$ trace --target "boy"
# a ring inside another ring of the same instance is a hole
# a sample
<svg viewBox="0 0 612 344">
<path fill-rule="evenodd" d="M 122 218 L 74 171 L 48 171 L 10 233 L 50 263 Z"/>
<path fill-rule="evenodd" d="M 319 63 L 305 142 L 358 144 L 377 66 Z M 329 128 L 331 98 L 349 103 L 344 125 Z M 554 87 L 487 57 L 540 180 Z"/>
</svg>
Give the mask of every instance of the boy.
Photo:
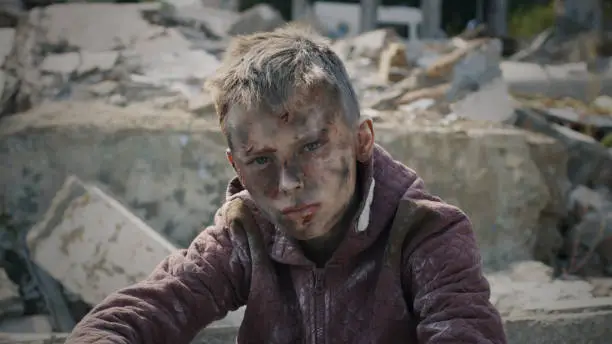
<svg viewBox="0 0 612 344">
<path fill-rule="evenodd" d="M 489 286 L 482 274 L 478 250 L 468 218 L 459 210 L 426 193 L 421 179 L 375 144 L 371 119 L 361 119 L 358 101 L 341 61 L 324 42 L 297 29 L 285 28 L 272 32 L 239 37 L 229 47 L 221 67 L 209 84 L 229 147 L 227 157 L 238 176 L 230 182 L 226 202 L 217 213 L 214 225 L 203 231 L 188 248 L 165 259 L 146 280 L 111 295 L 80 322 L 66 343 L 188 343 L 200 329 L 243 305 L 247 305 L 244 319 L 238 335 L 237 343 L 454 343 L 506 343 L 500 316 L 489 302 Z"/>
</svg>

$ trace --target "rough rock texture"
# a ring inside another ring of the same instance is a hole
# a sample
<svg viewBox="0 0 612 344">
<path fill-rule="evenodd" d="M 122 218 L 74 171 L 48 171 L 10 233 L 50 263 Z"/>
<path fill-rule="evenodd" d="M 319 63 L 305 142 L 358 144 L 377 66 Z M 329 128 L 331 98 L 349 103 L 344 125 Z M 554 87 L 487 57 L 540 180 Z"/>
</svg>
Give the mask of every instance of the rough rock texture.
<svg viewBox="0 0 612 344">
<path fill-rule="evenodd" d="M 177 249 L 118 202 L 95 186 L 84 183 L 74 176 L 70 176 L 54 198 L 43 219 L 28 232 L 27 239 L 31 259 L 45 270 L 71 292 L 80 296 L 82 300 L 93 306 L 101 302 L 111 293 L 146 278 L 158 263 Z"/>
<path fill-rule="evenodd" d="M 58 4 L 32 10 L 17 28 L 14 39 L 20 43 L 8 54 L 5 72 L 9 77 L 3 82 L 2 109 L 4 114 L 23 111 L 47 101 L 104 99 L 113 104 L 120 105 L 163 97 L 177 97 L 187 102 L 190 98 L 200 94 L 203 82 L 218 66 L 218 58 L 197 45 L 205 39 L 205 33 L 200 30 L 188 35 L 179 28 L 158 25 L 148 18 L 159 11 L 160 4 Z M 102 92 L 98 89 L 100 84 L 105 86 Z M 108 88 L 109 82 L 114 83 L 114 87 Z"/>
<path fill-rule="evenodd" d="M 553 140 L 542 137 L 537 141 L 530 140 L 531 134 L 511 128 L 480 128 L 474 124 L 464 127 L 442 126 L 420 127 L 416 125 L 402 128 L 401 133 L 388 126 L 381 124 L 377 133 L 379 140 L 395 157 L 414 169 L 424 179 L 430 190 L 452 204 L 458 205 L 471 217 L 486 267 L 492 269 L 504 268 L 509 262 L 532 259 L 539 234 L 539 223 L 542 212 L 551 203 L 551 193 L 546 186 L 545 177 L 532 157 L 531 151 L 557 145 Z M 563 163 L 564 156 L 560 155 L 557 163 Z"/>
<path fill-rule="evenodd" d="M 68 175 L 73 174 L 85 181 L 99 182 L 130 209 L 155 229 L 172 239 L 177 245 L 187 245 L 203 224 L 208 224 L 223 198 L 227 182 L 233 173 L 225 160 L 225 142 L 215 122 L 210 123 L 203 119 L 197 119 L 185 112 L 173 111 L 160 112 L 149 107 L 135 105 L 122 108 L 100 103 L 64 103 L 58 102 L 45 105 L 29 112 L 4 118 L 0 127 L 0 178 L 7 196 L 9 210 L 22 227 L 26 228 L 39 220 Z"/>
</svg>

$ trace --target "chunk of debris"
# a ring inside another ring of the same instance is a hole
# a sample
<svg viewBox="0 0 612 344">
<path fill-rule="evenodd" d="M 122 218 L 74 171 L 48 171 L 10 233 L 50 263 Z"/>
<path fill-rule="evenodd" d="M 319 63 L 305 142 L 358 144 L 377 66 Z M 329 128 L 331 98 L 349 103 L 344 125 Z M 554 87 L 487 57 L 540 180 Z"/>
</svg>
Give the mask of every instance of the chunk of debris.
<svg viewBox="0 0 612 344">
<path fill-rule="evenodd" d="M 232 24 L 228 31 L 229 35 L 242 35 L 260 32 L 271 31 L 283 25 L 285 22 L 280 12 L 270 5 L 263 2 L 252 7 L 241 13 L 239 18 L 235 21 Z"/>
<path fill-rule="evenodd" d="M 568 163 L 568 176 L 571 182 L 575 185 L 610 185 L 606 179 L 608 175 L 604 167 L 611 165 L 612 157 L 606 149 L 592 138 L 562 126 L 547 122 L 544 116 L 540 114 L 544 111 L 539 109 L 521 107 L 516 109 L 515 116 L 508 121 L 517 126 L 525 129 L 541 133 L 556 139 L 560 142 L 567 148 L 570 155 L 570 159 Z"/>
<path fill-rule="evenodd" d="M 115 66 L 119 57 L 119 53 L 115 51 L 111 51 L 107 52 L 100 52 L 96 53 L 88 52 L 73 52 L 47 55 L 41 64 L 40 68 L 43 72 L 50 73 L 55 73 L 65 75 L 77 74 L 74 76 L 79 76 L 96 71 L 103 72 L 107 72 Z"/>
<path fill-rule="evenodd" d="M 552 279 L 551 268 L 539 262 L 520 262 L 506 270 L 486 275 L 491 287 L 491 301 L 498 309 L 502 315 L 507 316 L 523 312 L 532 309 L 532 305 L 545 303 L 550 304 L 567 299 L 576 300 L 592 300 L 593 285 L 586 281 L 581 280 L 569 281 Z"/>
<path fill-rule="evenodd" d="M 460 117 L 475 120 L 491 121 L 500 123 L 509 120 L 514 114 L 515 107 L 513 101 L 508 92 L 507 87 L 502 78 L 497 79 L 488 83 L 475 92 L 469 93 L 462 99 L 452 104 L 451 108 L 456 115 Z"/>
<path fill-rule="evenodd" d="M 34 333 L 41 334 L 54 332 L 50 320 L 47 315 L 34 315 L 30 316 L 26 316 L 3 319 L 0 323 L 0 333 Z"/>
<path fill-rule="evenodd" d="M 453 100 L 460 99 L 466 93 L 477 91 L 494 81 L 501 80 L 502 74 L 499 66 L 501 58 L 501 43 L 497 39 L 492 39 L 481 43 L 468 46 L 466 55 L 454 64 L 452 68 L 452 87 L 448 95 L 449 100 Z M 507 89 L 503 83 L 503 91 L 507 94 Z"/>
<path fill-rule="evenodd" d="M 429 66 L 426 70 L 426 75 L 433 78 L 438 78 L 442 77 L 449 76 L 453 70 L 455 65 L 469 53 L 488 40 L 473 40 L 466 46 L 462 48 L 456 49 L 449 53 L 440 57 L 437 61 Z"/>
<path fill-rule="evenodd" d="M 405 78 L 408 73 L 409 63 L 406 54 L 406 45 L 399 43 L 391 43 L 381 54 L 379 62 L 379 74 L 384 82 L 396 82 Z"/>
<path fill-rule="evenodd" d="M 160 11 L 160 15 L 163 21 L 169 24 L 177 24 L 189 27 L 198 28 L 214 38 L 219 39 L 228 36 L 231 26 L 241 17 L 238 13 L 214 7 L 206 6 L 200 1 L 196 1 L 183 4 L 167 1 Z"/>
<path fill-rule="evenodd" d="M 23 314 L 23 304 L 19 292 L 18 287 L 9 279 L 4 270 L 0 268 L 0 318 L 19 315 Z"/>
<path fill-rule="evenodd" d="M 0 344 L 64 344 L 70 333 L 49 333 L 45 334 L 25 333 L 0 333 Z"/>
<path fill-rule="evenodd" d="M 392 43 L 403 43 L 398 34 L 394 30 L 388 29 L 379 29 L 373 31 L 367 32 L 357 36 L 340 40 L 334 43 L 334 48 L 342 55 L 346 54 L 348 59 L 366 58 L 377 61 L 385 48 Z"/>
<path fill-rule="evenodd" d="M 193 114 L 199 116 L 203 116 L 207 115 L 214 114 L 215 111 L 214 104 L 212 97 L 207 93 L 203 93 L 189 98 L 188 105 L 188 111 Z"/>
<path fill-rule="evenodd" d="M 97 187 L 85 184 L 72 175 L 57 194 L 43 219 L 28 233 L 27 241 L 33 259 L 68 290 L 80 296 L 86 302 L 94 306 L 111 293 L 145 278 L 163 258 L 177 249 L 119 203 Z"/>
<path fill-rule="evenodd" d="M 93 95 L 101 97 L 105 97 L 110 95 L 115 92 L 115 91 L 119 86 L 119 85 L 116 81 L 106 80 L 99 83 L 94 84 L 88 87 L 88 89 Z"/>
<path fill-rule="evenodd" d="M 606 200 L 605 196 L 601 193 L 582 185 L 579 185 L 570 192 L 568 210 L 574 212 L 578 213 L 580 216 L 585 214 L 590 211 L 599 211 L 603 209 L 609 201 Z"/>
</svg>

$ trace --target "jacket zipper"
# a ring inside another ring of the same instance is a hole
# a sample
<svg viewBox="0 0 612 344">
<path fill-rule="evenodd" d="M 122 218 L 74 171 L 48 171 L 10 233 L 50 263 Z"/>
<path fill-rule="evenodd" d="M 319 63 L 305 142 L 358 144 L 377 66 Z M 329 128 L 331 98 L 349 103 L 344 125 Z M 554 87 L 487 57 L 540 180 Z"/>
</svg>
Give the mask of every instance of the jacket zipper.
<svg viewBox="0 0 612 344">
<path fill-rule="evenodd" d="M 315 269 L 314 276 L 314 298 L 315 330 L 315 334 L 314 338 L 316 344 L 321 344 L 325 343 L 325 319 L 324 280 L 324 271 L 321 269 Z"/>
</svg>

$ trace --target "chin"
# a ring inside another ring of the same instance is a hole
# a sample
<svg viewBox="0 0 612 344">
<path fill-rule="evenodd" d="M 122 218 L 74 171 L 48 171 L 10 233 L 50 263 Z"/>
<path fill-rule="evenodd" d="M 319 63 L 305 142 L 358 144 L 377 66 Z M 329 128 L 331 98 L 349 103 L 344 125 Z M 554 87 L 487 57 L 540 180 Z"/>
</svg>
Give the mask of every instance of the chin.
<svg viewBox="0 0 612 344">
<path fill-rule="evenodd" d="M 295 233 L 295 238 L 303 241 L 316 239 L 317 238 L 326 236 L 328 233 L 328 231 L 320 231 L 312 230 L 312 228 L 317 228 L 317 224 L 313 224 L 296 230 L 294 233 Z"/>
</svg>

